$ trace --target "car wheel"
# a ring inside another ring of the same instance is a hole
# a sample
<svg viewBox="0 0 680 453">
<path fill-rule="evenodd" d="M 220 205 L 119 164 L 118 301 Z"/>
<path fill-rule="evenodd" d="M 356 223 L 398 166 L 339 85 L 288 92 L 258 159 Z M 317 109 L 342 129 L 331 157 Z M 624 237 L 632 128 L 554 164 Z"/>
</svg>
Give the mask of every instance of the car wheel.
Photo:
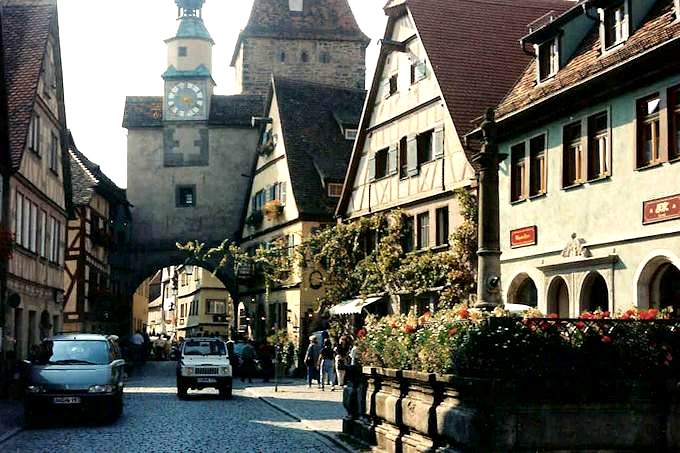
<svg viewBox="0 0 680 453">
<path fill-rule="evenodd" d="M 32 427 L 38 425 L 39 421 L 39 417 L 37 412 L 33 409 L 28 407 L 25 407 L 24 414 L 24 422 L 27 427 Z"/>
<path fill-rule="evenodd" d="M 183 380 L 178 380 L 177 383 L 177 395 L 179 399 L 186 399 L 187 395 L 187 390 L 188 390 L 186 386 L 182 381 Z"/>
</svg>

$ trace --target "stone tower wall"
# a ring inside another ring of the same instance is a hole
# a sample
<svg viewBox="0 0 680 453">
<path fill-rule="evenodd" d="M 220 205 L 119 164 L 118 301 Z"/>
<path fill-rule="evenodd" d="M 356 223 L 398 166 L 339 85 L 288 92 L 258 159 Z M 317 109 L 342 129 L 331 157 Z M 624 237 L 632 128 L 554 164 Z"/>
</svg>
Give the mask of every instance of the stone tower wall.
<svg viewBox="0 0 680 453">
<path fill-rule="evenodd" d="M 366 87 L 365 43 L 346 41 L 286 40 L 280 39 L 248 37 L 244 40 L 236 69 L 242 74 L 236 79 L 244 94 L 258 94 L 266 97 L 270 87 L 271 75 L 355 89 Z M 302 61 L 303 51 L 309 56 L 307 62 Z M 329 57 L 329 61 L 321 62 L 324 53 Z M 285 61 L 281 61 L 281 53 L 285 53 Z M 239 70 L 239 63 L 243 65 Z"/>
</svg>

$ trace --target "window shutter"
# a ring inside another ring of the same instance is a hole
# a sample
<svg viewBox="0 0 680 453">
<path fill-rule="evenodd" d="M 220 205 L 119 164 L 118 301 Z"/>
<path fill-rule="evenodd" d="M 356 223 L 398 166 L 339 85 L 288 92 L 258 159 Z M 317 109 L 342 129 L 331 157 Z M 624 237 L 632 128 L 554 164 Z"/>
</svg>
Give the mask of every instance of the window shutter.
<svg viewBox="0 0 680 453">
<path fill-rule="evenodd" d="M 390 97 L 390 78 L 386 78 L 388 79 L 383 80 L 381 87 L 382 91 L 382 97 L 386 99 Z"/>
<path fill-rule="evenodd" d="M 279 183 L 279 199 L 282 205 L 286 205 L 287 189 L 287 184 L 286 182 L 283 182 Z"/>
<path fill-rule="evenodd" d="M 443 157 L 445 153 L 445 137 L 444 130 L 443 126 L 435 129 L 433 137 L 434 157 L 439 158 Z"/>
<path fill-rule="evenodd" d="M 398 171 L 398 145 L 391 145 L 389 149 L 388 160 L 388 173 L 391 175 L 395 175 Z"/>
<path fill-rule="evenodd" d="M 369 157 L 368 164 L 368 181 L 370 182 L 375 180 L 376 172 L 376 166 L 375 168 L 376 163 L 375 154 L 373 154 Z"/>
<path fill-rule="evenodd" d="M 251 211 L 253 212 L 257 211 L 257 200 L 256 195 L 255 195 L 251 197 Z"/>
<path fill-rule="evenodd" d="M 408 176 L 414 176 L 419 173 L 418 162 L 418 158 L 417 139 L 416 135 L 409 135 L 407 143 L 407 152 Z"/>
</svg>

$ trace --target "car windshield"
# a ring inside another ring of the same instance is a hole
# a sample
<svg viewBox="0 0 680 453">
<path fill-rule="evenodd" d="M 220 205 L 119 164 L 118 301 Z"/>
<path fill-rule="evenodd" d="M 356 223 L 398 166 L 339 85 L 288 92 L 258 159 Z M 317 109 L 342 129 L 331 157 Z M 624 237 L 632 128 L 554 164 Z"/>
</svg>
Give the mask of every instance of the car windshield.
<svg viewBox="0 0 680 453">
<path fill-rule="evenodd" d="M 67 341 L 54 341 L 52 347 L 52 353 L 48 355 L 48 361 L 52 364 L 86 364 L 104 365 L 109 363 L 109 353 L 106 341 L 87 341 L 69 340 Z"/>
<path fill-rule="evenodd" d="M 226 355 L 226 351 L 224 343 L 217 341 L 210 341 L 190 340 L 185 342 L 184 349 L 184 355 Z"/>
</svg>

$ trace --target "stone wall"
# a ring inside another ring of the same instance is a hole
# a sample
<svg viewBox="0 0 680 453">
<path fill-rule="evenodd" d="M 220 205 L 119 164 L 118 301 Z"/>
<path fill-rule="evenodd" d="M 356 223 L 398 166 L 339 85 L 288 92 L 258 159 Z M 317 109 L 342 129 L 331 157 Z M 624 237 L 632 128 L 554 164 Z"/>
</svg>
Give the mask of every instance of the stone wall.
<svg viewBox="0 0 680 453">
<path fill-rule="evenodd" d="M 272 74 L 292 79 L 308 81 L 355 89 L 365 87 L 366 68 L 364 44 L 360 42 L 336 41 L 289 40 L 250 37 L 245 40 L 241 49 L 242 67 L 242 74 L 236 78 L 244 94 L 258 94 L 264 96 L 268 94 Z M 328 55 L 328 62 L 322 62 L 322 55 Z M 303 51 L 307 57 L 307 62 L 302 61 Z"/>
<path fill-rule="evenodd" d="M 626 381 L 614 379 L 564 379 L 559 382 L 498 380 L 461 377 L 374 368 L 348 370 L 348 383 L 344 391 L 344 405 L 348 412 L 343 422 L 343 432 L 373 446 L 375 450 L 390 452 L 482 452 L 487 453 L 528 452 L 569 452 L 578 451 L 619 452 L 680 451 L 680 411 L 677 381 Z"/>
</svg>

